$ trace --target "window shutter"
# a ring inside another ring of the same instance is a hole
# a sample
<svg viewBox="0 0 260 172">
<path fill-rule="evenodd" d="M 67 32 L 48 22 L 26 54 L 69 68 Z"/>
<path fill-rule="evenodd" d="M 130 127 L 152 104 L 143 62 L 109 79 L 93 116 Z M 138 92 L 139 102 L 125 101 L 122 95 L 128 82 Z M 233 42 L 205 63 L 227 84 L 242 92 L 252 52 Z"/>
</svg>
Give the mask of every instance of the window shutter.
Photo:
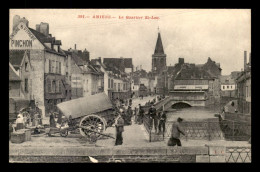
<svg viewBox="0 0 260 172">
<path fill-rule="evenodd" d="M 51 67 L 51 60 L 49 60 L 49 73 L 53 72 L 51 70 L 52 65 Z"/>
<path fill-rule="evenodd" d="M 58 63 L 60 62 L 56 61 L 56 73 L 59 73 L 59 68 L 58 70 L 59 64 Z"/>
<path fill-rule="evenodd" d="M 56 86 L 56 91 L 59 92 L 60 92 L 59 87 L 60 89 L 59 84 L 60 84 L 59 80 L 55 82 L 57 83 Z"/>
<path fill-rule="evenodd" d="M 59 62 L 59 74 L 61 74 L 61 62 Z"/>
<path fill-rule="evenodd" d="M 62 92 L 62 88 L 61 90 L 62 86 L 62 81 L 60 79 L 59 84 L 59 92 Z"/>
<path fill-rule="evenodd" d="M 51 80 L 49 79 L 47 79 L 47 89 L 50 94 L 51 91 Z"/>
</svg>

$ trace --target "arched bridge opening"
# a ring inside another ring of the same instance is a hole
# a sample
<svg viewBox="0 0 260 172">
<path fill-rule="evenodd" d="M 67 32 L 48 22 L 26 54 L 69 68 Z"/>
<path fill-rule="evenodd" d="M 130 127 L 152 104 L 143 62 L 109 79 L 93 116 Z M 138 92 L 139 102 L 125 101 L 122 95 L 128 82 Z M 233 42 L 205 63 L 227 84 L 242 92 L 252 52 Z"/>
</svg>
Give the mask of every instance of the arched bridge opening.
<svg viewBox="0 0 260 172">
<path fill-rule="evenodd" d="M 189 103 L 183 102 L 177 102 L 179 103 L 175 103 L 170 107 L 174 109 L 179 109 L 192 107 Z"/>
</svg>

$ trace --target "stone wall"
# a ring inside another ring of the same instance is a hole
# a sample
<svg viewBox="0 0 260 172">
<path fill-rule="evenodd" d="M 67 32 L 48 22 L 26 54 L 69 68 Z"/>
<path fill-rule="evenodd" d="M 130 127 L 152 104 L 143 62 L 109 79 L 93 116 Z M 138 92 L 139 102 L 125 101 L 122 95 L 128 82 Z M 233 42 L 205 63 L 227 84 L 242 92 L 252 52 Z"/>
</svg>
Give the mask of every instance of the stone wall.
<svg viewBox="0 0 260 172">
<path fill-rule="evenodd" d="M 226 147 L 222 146 L 200 146 L 198 147 L 147 147 L 141 148 L 114 147 L 109 148 L 95 147 L 51 147 L 37 147 L 37 149 L 32 147 L 25 147 L 27 148 L 20 147 L 14 148 L 10 147 L 9 156 L 9 162 L 41 162 L 45 163 L 54 162 L 60 163 L 59 162 L 67 163 L 65 162 L 91 162 L 89 156 L 97 160 L 102 163 L 117 162 L 121 162 L 125 163 L 132 162 L 139 162 L 143 163 L 150 162 L 148 163 L 154 162 L 161 163 L 159 162 L 168 163 L 204 163 L 229 162 L 231 156 Z M 251 161 L 251 150 L 248 157 L 242 155 L 246 163 Z M 252 148 L 247 148 L 244 150 L 250 150 Z M 236 160 L 236 157 L 231 157 Z"/>
<path fill-rule="evenodd" d="M 45 117 L 45 113 L 44 98 L 44 61 L 45 52 L 42 50 L 31 50 L 30 53 L 30 60 L 32 67 L 31 73 L 32 87 L 32 96 L 35 101 L 39 103 L 39 107 L 42 111 L 43 115 L 43 117 Z"/>
</svg>

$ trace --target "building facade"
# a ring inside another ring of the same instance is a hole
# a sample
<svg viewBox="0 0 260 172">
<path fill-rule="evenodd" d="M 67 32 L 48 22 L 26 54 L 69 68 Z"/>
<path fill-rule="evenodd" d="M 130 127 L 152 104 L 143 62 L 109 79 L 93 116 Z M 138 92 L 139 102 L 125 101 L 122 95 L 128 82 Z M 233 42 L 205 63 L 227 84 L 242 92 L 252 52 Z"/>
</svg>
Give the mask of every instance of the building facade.
<svg viewBox="0 0 260 172">
<path fill-rule="evenodd" d="M 251 115 L 251 52 L 249 55 L 249 61 L 247 64 L 247 53 L 245 50 L 244 55 L 244 69 L 237 78 L 236 80 L 238 92 L 238 112 L 240 113 L 247 114 Z"/>
<path fill-rule="evenodd" d="M 41 23 L 38 27 L 37 25 L 37 30 L 28 27 L 28 22 L 20 22 L 14 25 L 13 32 L 10 37 L 9 45 L 10 51 L 17 51 L 26 50 L 30 61 L 31 70 L 30 73 L 31 84 L 27 84 L 31 87 L 31 96 L 33 100 L 38 103 L 39 108 L 41 108 L 43 113 L 43 118 L 47 117 L 50 110 L 56 110 L 55 105 L 60 102 L 64 101 L 66 97 L 64 93 L 65 89 L 64 82 L 65 84 L 65 69 L 64 65 L 66 56 L 60 47 L 61 45 L 61 41 L 56 39 L 49 34 L 49 28 L 47 23 Z"/>
</svg>

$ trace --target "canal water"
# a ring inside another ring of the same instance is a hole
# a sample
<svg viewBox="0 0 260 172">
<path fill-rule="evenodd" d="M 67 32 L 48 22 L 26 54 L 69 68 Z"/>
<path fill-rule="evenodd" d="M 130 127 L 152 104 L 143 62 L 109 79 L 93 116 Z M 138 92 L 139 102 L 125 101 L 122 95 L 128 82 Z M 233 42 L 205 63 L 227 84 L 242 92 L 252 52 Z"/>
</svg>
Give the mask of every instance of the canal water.
<svg viewBox="0 0 260 172">
<path fill-rule="evenodd" d="M 219 112 L 218 108 L 200 107 L 186 107 L 188 108 L 175 109 L 171 109 L 170 112 L 167 113 L 167 121 L 176 121 L 178 117 L 182 118 L 186 121 L 202 121 L 206 119 L 212 118 L 217 119 L 214 115 Z"/>
</svg>

